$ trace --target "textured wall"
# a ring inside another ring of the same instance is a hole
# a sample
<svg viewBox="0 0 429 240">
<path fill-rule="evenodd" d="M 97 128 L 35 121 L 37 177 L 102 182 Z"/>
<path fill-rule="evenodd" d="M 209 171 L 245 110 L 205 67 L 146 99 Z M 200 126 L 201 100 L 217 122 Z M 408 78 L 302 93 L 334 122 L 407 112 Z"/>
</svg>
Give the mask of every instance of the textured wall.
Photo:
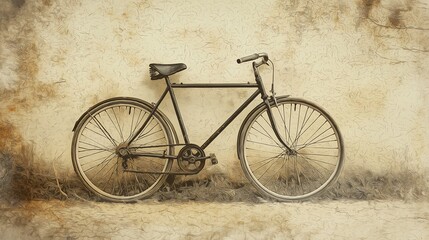
<svg viewBox="0 0 429 240">
<path fill-rule="evenodd" d="M 319 103 L 336 119 L 345 139 L 347 160 L 346 167 L 361 166 L 382 171 L 400 167 L 429 169 L 429 112 L 428 107 L 429 77 L 429 3 L 425 1 L 404 0 L 318 1 L 293 0 L 237 1 L 226 0 L 210 1 L 130 1 L 90 1 L 76 0 L 50 1 L 0 0 L 0 150 L 4 153 L 18 151 L 20 143 L 32 144 L 37 154 L 43 157 L 48 163 L 54 160 L 71 168 L 70 151 L 73 124 L 84 110 L 102 99 L 117 96 L 135 96 L 154 102 L 163 89 L 163 81 L 149 81 L 148 64 L 152 62 L 186 62 L 188 69 L 172 78 L 177 82 L 242 82 L 253 81 L 250 65 L 236 65 L 235 58 L 265 50 L 276 64 L 275 74 L 278 93 L 300 97 Z M 178 98 L 193 142 L 201 144 L 252 91 L 248 90 L 205 91 L 199 90 L 177 90 Z M 206 150 L 216 153 L 220 161 L 220 170 L 239 168 L 235 149 L 237 132 L 244 114 Z M 172 117 L 172 107 L 164 103 L 162 110 Z M 268 87 L 270 80 L 270 72 L 268 68 L 263 71 Z"/>
</svg>

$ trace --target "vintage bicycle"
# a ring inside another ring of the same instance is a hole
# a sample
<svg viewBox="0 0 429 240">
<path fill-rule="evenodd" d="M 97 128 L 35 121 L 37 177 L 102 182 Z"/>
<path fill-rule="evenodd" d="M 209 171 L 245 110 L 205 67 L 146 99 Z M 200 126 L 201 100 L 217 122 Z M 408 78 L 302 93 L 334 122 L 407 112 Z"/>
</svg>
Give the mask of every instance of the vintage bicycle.
<svg viewBox="0 0 429 240">
<path fill-rule="evenodd" d="M 338 178 L 344 163 L 344 146 L 342 137 L 336 124 L 326 111 L 309 101 L 275 94 L 274 79 L 274 65 L 266 53 L 256 53 L 237 60 L 237 64 L 252 61 L 255 83 L 171 83 L 169 77 L 188 68 L 184 63 L 170 64 L 149 64 L 151 80 L 165 79 L 166 88 L 157 102 L 152 104 L 140 99 L 127 97 L 118 97 L 105 100 L 91 107 L 78 119 L 73 128 L 74 133 L 71 151 L 74 170 L 87 189 L 105 200 L 120 202 L 127 202 L 149 197 L 164 185 L 168 176 L 198 174 L 204 167 L 207 159 L 213 164 L 219 162 L 214 154 L 206 154 L 204 150 L 258 95 L 263 100 L 245 118 L 238 133 L 237 146 L 238 157 L 245 175 L 255 188 L 264 196 L 272 200 L 283 201 L 305 200 L 323 191 Z M 255 88 L 255 92 L 200 146 L 190 141 L 174 90 L 178 88 Z M 172 123 L 158 108 L 168 93 L 171 98 L 184 143 L 180 141 Z M 273 77 L 270 93 L 266 91 L 258 68 L 264 65 L 272 65 Z"/>
</svg>

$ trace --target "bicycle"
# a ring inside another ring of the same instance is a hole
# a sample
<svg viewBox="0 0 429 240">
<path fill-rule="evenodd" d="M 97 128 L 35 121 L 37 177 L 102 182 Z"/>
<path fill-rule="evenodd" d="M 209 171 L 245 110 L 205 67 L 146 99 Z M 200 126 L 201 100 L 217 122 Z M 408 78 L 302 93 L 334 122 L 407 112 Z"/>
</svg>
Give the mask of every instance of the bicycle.
<svg viewBox="0 0 429 240">
<path fill-rule="evenodd" d="M 305 200 L 323 191 L 337 179 L 342 169 L 344 161 L 344 149 L 342 136 L 336 124 L 326 111 L 309 101 L 287 96 L 276 96 L 274 89 L 274 65 L 266 53 L 256 53 L 236 60 L 238 64 L 251 61 L 256 83 L 171 83 L 169 77 L 188 68 L 184 63 L 170 64 L 149 64 L 151 80 L 165 79 L 166 88 L 157 102 L 151 104 L 141 99 L 126 97 L 118 97 L 105 100 L 89 108 L 76 122 L 73 128 L 74 134 L 72 142 L 72 159 L 74 170 L 87 189 L 103 199 L 118 202 L 127 202 L 149 197 L 163 186 L 168 176 L 197 174 L 204 168 L 206 159 L 215 165 L 218 161 L 215 154 L 206 155 L 204 149 L 259 95 L 263 101 L 251 111 L 244 120 L 239 131 L 237 142 L 237 153 L 245 176 L 263 196 L 279 201 Z M 174 91 L 175 88 L 255 88 L 256 90 L 203 144 L 198 145 L 190 141 L 187 132 Z M 168 93 L 170 95 L 184 142 L 180 142 L 172 123 L 158 108 Z M 273 72 L 271 95 L 267 95 L 258 67 L 272 64 Z M 176 171 L 171 171 L 174 160 L 178 166 Z M 174 152 L 180 147 L 177 156 Z"/>
</svg>

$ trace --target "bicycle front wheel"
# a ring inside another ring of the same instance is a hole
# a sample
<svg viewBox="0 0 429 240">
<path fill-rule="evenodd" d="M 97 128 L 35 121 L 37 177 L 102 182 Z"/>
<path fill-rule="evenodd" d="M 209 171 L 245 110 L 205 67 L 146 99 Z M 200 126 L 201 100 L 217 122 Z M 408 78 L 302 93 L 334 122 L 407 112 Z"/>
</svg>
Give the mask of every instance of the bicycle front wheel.
<svg viewBox="0 0 429 240">
<path fill-rule="evenodd" d="M 297 99 L 282 97 L 277 99 L 277 105 L 272 103 L 271 108 L 279 133 L 294 152 L 288 152 L 278 139 L 270 122 L 266 105 L 261 105 L 251 112 L 242 125 L 238 141 L 238 151 L 241 165 L 247 178 L 264 195 L 280 201 L 305 200 L 321 192 L 336 180 L 340 173 L 343 165 L 344 153 L 343 141 L 339 130 L 335 122 L 323 109 L 308 101 Z"/>
<path fill-rule="evenodd" d="M 72 160 L 75 171 L 86 187 L 92 192 L 106 200 L 120 202 L 127 202 L 147 197 L 159 189 L 165 181 L 168 174 L 162 174 L 171 171 L 173 159 L 158 157 L 139 157 L 135 156 L 125 157 L 120 151 L 124 143 L 128 141 L 143 124 L 148 119 L 148 123 L 144 129 L 130 145 L 127 151 L 134 153 L 145 153 L 162 156 L 163 155 L 174 155 L 173 140 L 172 135 L 165 120 L 157 112 L 149 119 L 152 106 L 130 99 L 123 98 L 105 102 L 88 111 L 77 125 L 72 142 Z M 126 170 L 146 172 L 142 173 L 130 172 Z"/>
</svg>

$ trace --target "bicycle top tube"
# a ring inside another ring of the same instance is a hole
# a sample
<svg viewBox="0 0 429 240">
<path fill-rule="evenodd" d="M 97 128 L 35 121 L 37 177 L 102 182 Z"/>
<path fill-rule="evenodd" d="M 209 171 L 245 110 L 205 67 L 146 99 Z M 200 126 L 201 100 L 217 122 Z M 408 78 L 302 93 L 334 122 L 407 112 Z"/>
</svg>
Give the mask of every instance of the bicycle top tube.
<svg viewBox="0 0 429 240">
<path fill-rule="evenodd" d="M 186 144 L 189 144 L 190 142 L 184 122 L 173 88 L 256 88 L 258 89 L 232 114 L 210 137 L 202 146 L 203 149 L 209 145 L 256 97 L 260 94 L 263 101 L 267 103 L 268 96 L 266 93 L 262 80 L 257 68 L 262 65 L 267 63 L 269 60 L 267 53 L 262 53 L 256 54 L 237 59 L 237 63 L 241 63 L 259 59 L 262 58 L 261 62 L 252 62 L 256 83 L 193 83 L 183 84 L 185 83 L 175 84 L 170 82 L 169 76 L 186 69 L 186 64 L 151 64 L 150 67 L 151 78 L 155 80 L 163 77 L 167 86 L 161 97 L 154 106 L 146 121 L 132 138 L 130 138 L 129 143 L 133 141 L 139 133 L 143 130 L 147 123 L 149 118 L 154 114 L 166 95 L 169 93 L 184 140 Z"/>
<path fill-rule="evenodd" d="M 171 86 L 173 88 L 257 88 L 258 86 L 258 84 L 254 83 L 255 84 L 249 83 L 179 83 L 181 84 L 172 83 Z"/>
</svg>

